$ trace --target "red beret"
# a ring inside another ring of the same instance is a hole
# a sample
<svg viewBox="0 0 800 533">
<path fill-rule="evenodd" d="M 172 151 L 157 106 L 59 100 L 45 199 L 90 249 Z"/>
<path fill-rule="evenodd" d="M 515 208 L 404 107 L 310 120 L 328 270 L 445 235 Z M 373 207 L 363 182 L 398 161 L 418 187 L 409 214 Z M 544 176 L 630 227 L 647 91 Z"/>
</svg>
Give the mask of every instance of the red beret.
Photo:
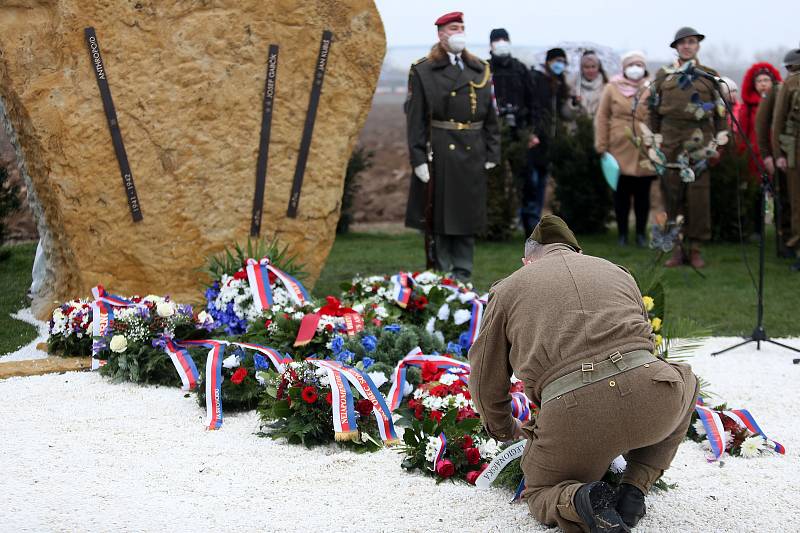
<svg viewBox="0 0 800 533">
<path fill-rule="evenodd" d="M 435 25 L 438 26 L 442 26 L 454 22 L 463 23 L 463 12 L 452 12 L 441 16 L 436 20 Z"/>
</svg>

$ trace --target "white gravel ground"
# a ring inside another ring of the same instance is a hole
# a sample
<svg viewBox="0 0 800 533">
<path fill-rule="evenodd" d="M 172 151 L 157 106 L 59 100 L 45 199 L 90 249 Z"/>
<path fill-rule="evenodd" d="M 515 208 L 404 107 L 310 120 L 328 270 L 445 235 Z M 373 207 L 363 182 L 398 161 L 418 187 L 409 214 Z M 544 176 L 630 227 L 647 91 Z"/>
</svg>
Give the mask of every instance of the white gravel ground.
<svg viewBox="0 0 800 533">
<path fill-rule="evenodd" d="M 4 362 L 47 358 L 47 352 L 37 349 L 37 345 L 48 340 L 48 323 L 37 319 L 32 313 L 30 306 L 12 314 L 11 317 L 34 326 L 37 330 L 37 336 L 34 340 L 18 349 L 14 352 L 4 355 L 0 355 L 0 361 Z"/>
<path fill-rule="evenodd" d="M 4 450 L 0 458 L 1 531 L 115 531 L 119 530 L 228 531 L 546 531 L 528 515 L 525 505 L 509 505 L 510 493 L 501 490 L 479 491 L 467 485 L 446 483 L 437 485 L 429 478 L 404 472 L 395 451 L 359 455 L 330 448 L 309 450 L 254 436 L 259 424 L 255 413 L 226 417 L 222 431 L 208 432 L 203 429 L 204 411 L 180 390 L 111 384 L 95 373 L 71 373 L 27 378 L 14 378 L 0 382 L 0 441 Z M 731 406 L 749 408 L 765 431 L 788 448 L 786 457 L 727 458 L 723 464 L 707 464 L 699 444 L 684 442 L 666 480 L 680 484 L 677 489 L 648 498 L 648 513 L 636 531 L 799 531 L 800 525 L 800 425 L 796 420 L 800 403 L 800 368 L 789 353 L 768 345 L 758 353 L 752 346 L 715 359 L 707 355 L 715 348 L 726 346 L 737 339 L 715 338 L 693 358 L 693 366 Z M 800 347 L 800 339 L 788 342 Z"/>
</svg>

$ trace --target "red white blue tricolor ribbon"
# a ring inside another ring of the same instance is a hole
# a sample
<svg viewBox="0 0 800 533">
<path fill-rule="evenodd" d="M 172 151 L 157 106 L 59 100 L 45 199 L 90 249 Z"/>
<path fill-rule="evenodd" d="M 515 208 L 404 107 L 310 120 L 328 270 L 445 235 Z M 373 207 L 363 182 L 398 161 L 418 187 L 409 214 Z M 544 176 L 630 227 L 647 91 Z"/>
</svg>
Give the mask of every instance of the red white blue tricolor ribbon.
<svg viewBox="0 0 800 533">
<path fill-rule="evenodd" d="M 382 439 L 388 446 L 398 441 L 390 411 L 383 396 L 368 375 L 355 368 L 337 361 L 313 359 L 309 358 L 308 361 L 319 367 L 339 371 L 358 391 L 362 397 L 370 401 L 373 407 L 373 414 L 376 418 L 378 427 Z"/>
<path fill-rule="evenodd" d="M 709 461 L 714 461 L 719 459 L 725 451 L 725 441 L 724 428 L 719 413 L 703 405 L 702 399 L 699 399 L 695 407 L 698 416 L 704 426 L 713 456 Z"/>
<path fill-rule="evenodd" d="M 137 305 L 133 302 L 119 296 L 108 293 L 102 285 L 98 285 L 91 290 L 95 300 L 90 305 L 92 312 L 92 335 L 95 337 L 102 337 L 108 334 L 113 324 L 115 309 L 131 307 Z M 95 357 L 99 351 L 93 342 L 92 353 L 92 361 L 91 370 L 96 370 L 101 366 L 101 362 Z"/>
<path fill-rule="evenodd" d="M 762 436 L 768 443 L 772 443 L 772 446 L 777 453 L 781 454 L 785 454 L 785 450 L 784 446 L 776 441 L 769 439 L 761 429 L 749 411 L 745 409 L 722 410 L 722 414 L 730 418 L 739 425 L 757 436 Z"/>
<path fill-rule="evenodd" d="M 251 292 L 254 301 L 260 312 L 272 306 L 273 300 L 269 277 L 270 272 L 283 284 L 292 300 L 298 305 L 303 305 L 310 300 L 308 292 L 298 280 L 270 264 L 269 258 L 265 257 L 258 261 L 251 259 L 247 259 L 246 271 Z"/>
<path fill-rule="evenodd" d="M 389 406 L 392 411 L 396 410 L 400 405 L 403 399 L 406 382 L 406 377 L 407 367 L 411 366 L 420 367 L 427 363 L 433 364 L 440 369 L 446 369 L 455 374 L 459 374 L 463 376 L 470 373 L 470 364 L 463 361 L 460 361 L 450 357 L 437 355 L 423 355 L 421 351 L 418 347 L 413 350 L 399 362 L 393 373 L 392 379 L 393 383 L 388 394 Z"/>
<path fill-rule="evenodd" d="M 394 285 L 394 290 L 393 297 L 397 304 L 402 308 L 406 308 L 410 300 L 413 290 L 414 280 L 412 276 L 405 272 L 401 272 L 391 277 L 391 280 Z"/>
<path fill-rule="evenodd" d="M 217 430 L 222 426 L 223 420 L 221 393 L 221 385 L 223 381 L 222 370 L 222 364 L 225 348 L 227 343 L 225 341 L 209 340 L 187 340 L 180 343 L 183 346 L 198 346 L 205 347 L 210 349 L 207 359 L 205 377 L 205 389 L 207 414 L 206 425 L 209 430 Z"/>
<path fill-rule="evenodd" d="M 447 448 L 447 440 L 443 431 L 437 436 L 436 449 L 435 447 L 436 452 L 434 458 L 432 462 L 433 466 L 432 470 L 436 472 L 438 469 L 439 465 L 444 458 Z"/>
<path fill-rule="evenodd" d="M 275 349 L 256 344 L 241 342 L 231 342 L 231 344 L 247 349 L 255 351 L 267 357 L 279 373 L 284 373 L 287 364 L 293 361 L 291 357 L 282 354 Z"/>
<path fill-rule="evenodd" d="M 516 418 L 523 422 L 529 421 L 531 418 L 530 402 L 526 395 L 522 392 L 511 392 L 511 399 L 512 415 Z"/>
<path fill-rule="evenodd" d="M 358 436 L 357 422 L 354 407 L 354 402 L 352 392 L 345 375 L 341 371 L 322 367 L 327 370 L 332 397 L 331 400 L 335 438 L 336 441 L 344 441 L 355 440 Z"/>
<path fill-rule="evenodd" d="M 199 373 L 193 360 L 188 351 L 184 348 L 178 346 L 171 340 L 166 342 L 164 349 L 172 361 L 178 373 L 182 383 L 182 390 L 192 390 L 196 388 L 199 378 Z"/>
</svg>

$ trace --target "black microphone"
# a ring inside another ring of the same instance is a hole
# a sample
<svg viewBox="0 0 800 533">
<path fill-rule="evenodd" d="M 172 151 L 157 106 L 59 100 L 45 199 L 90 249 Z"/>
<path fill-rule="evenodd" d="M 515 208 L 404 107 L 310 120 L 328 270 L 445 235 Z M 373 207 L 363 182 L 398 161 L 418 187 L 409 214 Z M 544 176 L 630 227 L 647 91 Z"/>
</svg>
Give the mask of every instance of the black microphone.
<svg viewBox="0 0 800 533">
<path fill-rule="evenodd" d="M 718 84 L 724 84 L 725 82 L 719 77 L 713 74 L 698 67 L 693 63 L 688 66 L 686 70 L 687 74 L 689 74 L 704 78 L 713 81 Z"/>
</svg>

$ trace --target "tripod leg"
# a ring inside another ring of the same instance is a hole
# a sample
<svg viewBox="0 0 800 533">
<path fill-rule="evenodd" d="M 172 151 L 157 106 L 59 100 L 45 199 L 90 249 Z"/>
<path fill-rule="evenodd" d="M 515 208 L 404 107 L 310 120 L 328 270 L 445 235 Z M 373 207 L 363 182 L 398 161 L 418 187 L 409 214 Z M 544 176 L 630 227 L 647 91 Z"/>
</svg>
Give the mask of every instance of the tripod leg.
<svg viewBox="0 0 800 533">
<path fill-rule="evenodd" d="M 710 355 L 715 356 L 730 351 L 745 345 L 751 342 L 756 342 L 751 338 L 742 342 L 724 349 L 716 352 L 714 352 Z"/>
<path fill-rule="evenodd" d="M 775 341 L 771 339 L 765 339 L 765 342 L 769 342 L 770 343 L 781 347 L 795 352 L 800 353 L 800 349 Z"/>
</svg>

